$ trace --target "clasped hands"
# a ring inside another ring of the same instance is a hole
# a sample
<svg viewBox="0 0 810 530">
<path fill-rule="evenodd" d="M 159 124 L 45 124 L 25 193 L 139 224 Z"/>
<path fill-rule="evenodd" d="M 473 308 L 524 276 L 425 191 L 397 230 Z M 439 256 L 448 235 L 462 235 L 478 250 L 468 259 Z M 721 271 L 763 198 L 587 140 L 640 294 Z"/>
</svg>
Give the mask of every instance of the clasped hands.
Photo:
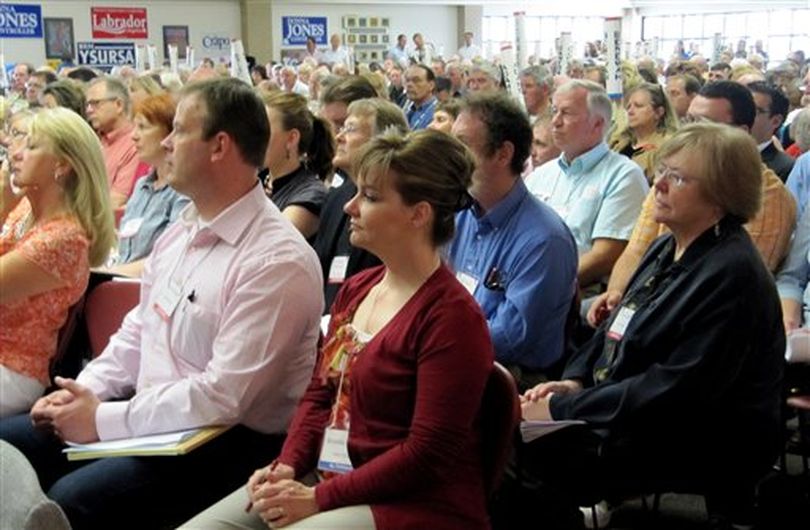
<svg viewBox="0 0 810 530">
<path fill-rule="evenodd" d="M 258 515 L 269 526 L 273 528 L 283 527 L 315 514 L 319 511 L 315 496 L 315 488 L 307 486 L 293 479 L 295 475 L 294 470 L 288 465 L 280 463 L 275 463 L 254 472 L 247 483 L 247 493 L 250 500 L 247 510 Z"/>
<path fill-rule="evenodd" d="M 524 420 L 533 420 L 537 421 L 548 420 L 552 420 L 549 407 L 549 402 L 552 394 L 557 393 L 561 394 L 574 393 L 579 391 L 583 388 L 581 382 L 569 379 L 561 381 L 554 381 L 542 383 L 525 392 L 520 398 L 521 402 L 521 415 Z"/>
<path fill-rule="evenodd" d="M 77 383 L 72 379 L 56 377 L 54 382 L 61 388 L 39 399 L 33 406 L 30 412 L 30 416 L 35 429 L 52 432 L 63 441 L 69 441 L 79 443 L 88 443 L 98 441 L 95 416 L 100 401 L 91 390 Z"/>
</svg>

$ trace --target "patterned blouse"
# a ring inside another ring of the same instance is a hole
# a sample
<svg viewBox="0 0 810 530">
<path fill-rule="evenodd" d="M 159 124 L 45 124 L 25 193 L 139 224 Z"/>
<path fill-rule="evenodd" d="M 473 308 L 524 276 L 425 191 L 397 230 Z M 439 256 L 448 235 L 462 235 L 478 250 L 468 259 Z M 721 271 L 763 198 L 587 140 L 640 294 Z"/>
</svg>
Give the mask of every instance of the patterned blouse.
<svg viewBox="0 0 810 530">
<path fill-rule="evenodd" d="M 51 357 L 55 354 L 59 330 L 66 321 L 69 308 L 79 300 L 86 289 L 89 276 L 89 243 L 86 233 L 77 220 L 69 216 L 61 216 L 50 219 L 25 231 L 26 224 L 30 218 L 31 207 L 26 198 L 8 215 L 0 233 L 0 256 L 16 250 L 26 261 L 61 281 L 65 286 L 0 305 L 0 364 L 14 371 L 36 379 L 47 386 L 49 378 L 48 370 Z"/>
</svg>

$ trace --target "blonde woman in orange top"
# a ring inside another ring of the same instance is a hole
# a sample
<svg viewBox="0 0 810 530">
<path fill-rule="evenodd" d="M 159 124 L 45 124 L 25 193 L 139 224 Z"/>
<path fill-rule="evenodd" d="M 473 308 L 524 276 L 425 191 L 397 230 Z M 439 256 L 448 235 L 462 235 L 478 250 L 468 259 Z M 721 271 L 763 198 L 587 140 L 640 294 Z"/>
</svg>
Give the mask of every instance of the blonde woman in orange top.
<svg viewBox="0 0 810 530">
<path fill-rule="evenodd" d="M 99 142 L 93 130 L 80 116 L 63 107 L 41 111 L 32 118 L 28 134 L 14 141 L 9 150 L 9 160 L 4 161 L 0 186 L 0 323 L 0 418 L 26 411 L 42 394 L 49 382 L 48 363 L 56 350 L 58 331 L 65 322 L 69 308 L 80 298 L 87 285 L 90 267 L 103 263 L 115 237 L 104 163 Z"/>
</svg>

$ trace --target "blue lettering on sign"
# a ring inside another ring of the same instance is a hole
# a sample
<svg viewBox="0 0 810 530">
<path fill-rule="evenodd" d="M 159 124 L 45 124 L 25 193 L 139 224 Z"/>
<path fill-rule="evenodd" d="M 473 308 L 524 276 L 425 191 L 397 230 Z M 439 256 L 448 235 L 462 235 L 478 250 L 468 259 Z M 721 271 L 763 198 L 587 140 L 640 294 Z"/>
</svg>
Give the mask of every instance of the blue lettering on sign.
<svg viewBox="0 0 810 530">
<path fill-rule="evenodd" d="M 41 11 L 41 6 L 37 5 L 9 4 L 3 3 L 0 6 L 0 38 L 43 38 L 43 27 Z"/>
<path fill-rule="evenodd" d="M 114 66 L 135 65 L 135 44 L 127 42 L 106 42 L 102 43 L 92 42 L 77 42 L 78 64 L 92 66 L 104 69 L 108 69 Z"/>
<path fill-rule="evenodd" d="M 327 45 L 327 17 L 302 17 L 286 16 L 282 18 L 282 44 L 285 46 L 292 46 L 305 45 L 308 37 L 312 37 L 318 45 Z"/>
</svg>

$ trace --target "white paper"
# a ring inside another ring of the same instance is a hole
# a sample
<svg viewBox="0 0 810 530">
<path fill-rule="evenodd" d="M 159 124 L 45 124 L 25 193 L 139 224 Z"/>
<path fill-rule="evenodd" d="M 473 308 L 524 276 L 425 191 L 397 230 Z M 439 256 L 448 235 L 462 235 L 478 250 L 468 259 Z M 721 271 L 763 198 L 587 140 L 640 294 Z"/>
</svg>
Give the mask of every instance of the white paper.
<svg viewBox="0 0 810 530">
<path fill-rule="evenodd" d="M 521 436 L 524 444 L 563 428 L 573 425 L 584 425 L 586 422 L 579 420 L 563 420 L 559 421 L 551 420 L 534 420 L 530 421 L 522 421 L 520 425 Z"/>
<path fill-rule="evenodd" d="M 810 363 L 810 328 L 799 328 L 792 331 L 787 334 L 786 354 L 785 356 L 788 363 Z"/>
<path fill-rule="evenodd" d="M 64 453 L 75 452 L 83 452 L 109 450 L 117 450 L 138 448 L 168 446 L 175 445 L 184 440 L 196 434 L 201 429 L 192 429 L 171 433 L 167 433 L 110 441 L 103 441 L 86 444 L 80 444 L 71 442 L 67 442 L 68 447 L 63 450 Z"/>
</svg>

